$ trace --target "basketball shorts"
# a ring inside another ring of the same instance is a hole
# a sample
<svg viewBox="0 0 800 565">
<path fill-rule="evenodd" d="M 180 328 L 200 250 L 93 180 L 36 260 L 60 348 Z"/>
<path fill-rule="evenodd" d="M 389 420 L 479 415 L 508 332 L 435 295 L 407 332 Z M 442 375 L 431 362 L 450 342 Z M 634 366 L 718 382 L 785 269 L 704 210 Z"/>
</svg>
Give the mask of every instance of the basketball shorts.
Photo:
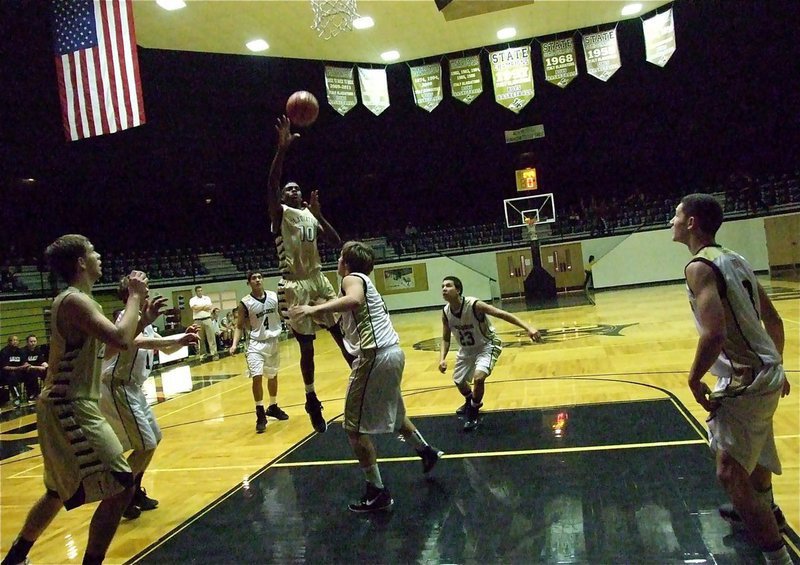
<svg viewBox="0 0 800 565">
<path fill-rule="evenodd" d="M 279 344 L 277 339 L 271 339 L 263 341 L 250 340 L 245 354 L 249 376 L 252 378 L 256 376 L 265 375 L 271 378 L 277 375 L 279 367 Z"/>
<path fill-rule="evenodd" d="M 776 475 L 783 473 L 775 442 L 773 427 L 773 417 L 782 393 L 782 384 L 785 377 L 783 368 L 779 365 L 773 365 L 764 369 L 745 393 L 732 397 L 719 398 L 720 406 L 709 418 L 708 423 L 710 444 L 713 451 L 723 450 L 732 456 L 748 473 L 752 473 L 757 464 L 766 468 Z M 768 387 L 757 387 L 760 382 L 773 383 Z"/>
<path fill-rule="evenodd" d="M 487 344 L 480 350 L 467 351 L 463 347 L 457 352 L 453 376 L 453 381 L 457 386 L 463 383 L 472 384 L 475 372 L 480 370 L 488 376 L 490 375 L 502 351 L 499 340 Z"/>
<path fill-rule="evenodd" d="M 401 395 L 401 383 L 405 360 L 405 356 L 399 345 L 378 349 L 363 349 L 353 364 L 345 399 L 344 420 L 343 426 L 346 431 L 367 434 L 376 434 L 397 432 L 402 425 L 406 413 L 403 399 Z"/>
<path fill-rule="evenodd" d="M 101 386 L 100 408 L 126 451 L 131 449 L 139 451 L 155 449 L 162 438 L 162 434 L 151 408 L 140 385 L 134 382 L 112 381 L 110 385 L 104 381 Z"/>
<path fill-rule="evenodd" d="M 314 335 L 316 325 L 326 328 L 330 328 L 336 324 L 338 318 L 331 313 L 312 317 L 304 317 L 299 320 L 291 320 L 288 315 L 289 308 L 296 305 L 312 305 L 332 300 L 337 297 L 336 292 L 326 276 L 321 272 L 317 272 L 308 278 L 299 280 L 287 280 L 282 278 L 279 282 L 277 291 L 281 314 L 286 322 L 292 329 L 295 334 Z"/>
<path fill-rule="evenodd" d="M 40 397 L 37 402 L 37 424 L 44 467 L 44 484 L 47 489 L 57 492 L 67 510 L 92 502 L 108 498 L 133 485 L 132 471 L 123 455 L 123 446 L 102 413 L 97 401 L 85 399 L 46 399 Z"/>
</svg>

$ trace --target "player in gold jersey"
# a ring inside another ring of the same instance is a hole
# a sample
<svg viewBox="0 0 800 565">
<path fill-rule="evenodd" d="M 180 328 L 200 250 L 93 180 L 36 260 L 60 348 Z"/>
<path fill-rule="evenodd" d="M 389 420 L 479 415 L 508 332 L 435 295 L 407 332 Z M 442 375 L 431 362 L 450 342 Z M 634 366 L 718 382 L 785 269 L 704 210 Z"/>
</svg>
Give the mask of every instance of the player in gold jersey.
<svg viewBox="0 0 800 565">
<path fill-rule="evenodd" d="M 92 287 L 102 274 L 100 257 L 89 240 L 81 235 L 71 234 L 60 237 L 47 248 L 46 255 L 52 271 L 61 276 L 70 286 L 56 297 L 52 309 L 52 331 L 47 376 L 37 403 L 37 424 L 44 467 L 45 494 L 34 504 L 19 535 L 2 564 L 25 563 L 29 550 L 63 506 L 69 510 L 83 504 L 101 500 L 91 521 L 84 564 L 98 564 L 102 562 L 124 511 L 132 497 L 134 482 L 131 469 L 123 455 L 123 447 L 99 408 L 101 365 L 106 348 L 127 350 L 133 346 L 138 327 L 140 306 L 144 305 L 141 323 L 151 324 L 150 309 L 146 307 L 147 279 L 143 272 L 133 271 L 129 276 L 129 298 L 123 314 L 116 325 L 105 317 L 101 307 L 91 296 Z"/>
<path fill-rule="evenodd" d="M 327 423 L 322 414 L 322 405 L 316 395 L 314 381 L 314 350 L 315 326 L 319 325 L 329 330 L 350 366 L 354 358 L 344 348 L 342 332 L 337 320 L 332 314 L 298 320 L 289 320 L 287 311 L 293 306 L 325 303 L 336 298 L 336 292 L 321 270 L 321 263 L 317 244 L 320 235 L 333 245 L 339 246 L 341 242 L 340 236 L 322 215 L 318 191 L 312 191 L 308 202 L 304 201 L 298 183 L 290 182 L 280 187 L 284 159 L 289 147 L 300 135 L 290 131 L 290 120 L 283 115 L 276 123 L 277 148 L 270 170 L 268 192 L 269 211 L 272 229 L 275 235 L 282 278 L 278 286 L 278 296 L 282 315 L 291 328 L 300 346 L 300 366 L 306 394 L 305 408 L 317 433 L 326 431 Z"/>
</svg>

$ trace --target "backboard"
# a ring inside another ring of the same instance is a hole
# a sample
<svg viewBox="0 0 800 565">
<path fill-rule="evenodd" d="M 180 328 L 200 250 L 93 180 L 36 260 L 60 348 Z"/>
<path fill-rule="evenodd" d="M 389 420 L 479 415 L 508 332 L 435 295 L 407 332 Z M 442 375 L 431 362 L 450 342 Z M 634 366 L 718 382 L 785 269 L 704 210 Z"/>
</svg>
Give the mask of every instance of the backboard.
<svg viewBox="0 0 800 565">
<path fill-rule="evenodd" d="M 536 218 L 536 224 L 542 224 L 553 223 L 556 219 L 556 214 L 553 194 L 550 193 L 506 199 L 503 200 L 506 225 L 509 228 L 525 227 L 528 225 L 525 221 L 526 216 Z"/>
</svg>

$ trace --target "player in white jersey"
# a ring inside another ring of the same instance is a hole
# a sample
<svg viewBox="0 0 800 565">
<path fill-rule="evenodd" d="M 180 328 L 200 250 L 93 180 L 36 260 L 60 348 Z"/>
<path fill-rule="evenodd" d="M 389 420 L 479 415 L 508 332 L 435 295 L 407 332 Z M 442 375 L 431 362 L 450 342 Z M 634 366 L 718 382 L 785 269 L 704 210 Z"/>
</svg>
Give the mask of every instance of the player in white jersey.
<svg viewBox="0 0 800 565">
<path fill-rule="evenodd" d="M 773 418 L 779 399 L 789 393 L 790 387 L 782 366 L 784 339 L 783 322 L 747 261 L 739 255 L 718 245 L 715 236 L 723 220 L 722 208 L 713 196 L 706 194 L 691 194 L 682 199 L 671 222 L 673 241 L 685 244 L 694 256 L 685 269 L 687 291 L 700 337 L 689 375 L 689 386 L 695 399 L 709 414 L 708 423 L 711 448 L 715 452 L 717 476 L 732 502 L 732 506 L 720 508 L 720 513 L 727 521 L 744 523 L 770 563 L 791 563 L 779 529 L 782 513 L 772 500 L 772 473 L 781 474 L 781 468 L 773 433 Z M 718 379 L 713 392 L 701 379 L 709 371 Z"/>
<path fill-rule="evenodd" d="M 45 251 L 51 270 L 66 281 L 69 287 L 57 296 L 52 305 L 50 350 L 44 387 L 37 401 L 37 425 L 43 462 L 46 493 L 32 506 L 21 531 L 2 563 L 14 564 L 26 562 L 28 552 L 62 507 L 73 509 L 83 504 L 102 500 L 91 521 L 83 564 L 101 564 L 121 518 L 133 494 L 133 477 L 119 440 L 102 414 L 99 405 L 101 362 L 106 349 L 127 350 L 132 347 L 137 330 L 140 307 L 147 297 L 147 279 L 143 272 L 132 271 L 130 275 L 130 298 L 118 323 L 114 324 L 103 315 L 102 308 L 91 296 L 92 287 L 102 274 L 100 256 L 86 237 L 74 233 L 57 238 Z"/>
<path fill-rule="evenodd" d="M 479 424 L 479 413 L 485 389 L 485 380 L 491 373 L 502 349 L 501 344 L 487 315 L 496 317 L 522 328 L 533 342 L 541 341 L 541 337 L 537 329 L 531 326 L 512 314 L 499 309 L 473 297 L 462 297 L 463 285 L 459 278 L 447 275 L 442 281 L 442 294 L 447 304 L 443 308 L 442 321 L 443 325 L 439 367 L 440 372 L 445 373 L 447 369 L 446 357 L 449 351 L 451 334 L 456 337 L 459 345 L 453 377 L 454 384 L 465 398 L 465 404 L 457 410 L 457 415 L 465 415 L 464 431 L 471 431 Z"/>
<path fill-rule="evenodd" d="M 158 505 L 158 501 L 149 497 L 142 485 L 143 474 L 151 462 L 154 452 L 162 437 L 161 431 L 141 386 L 149 377 L 153 367 L 154 351 L 174 352 L 185 346 L 199 343 L 199 327 L 191 326 L 183 333 L 161 338 L 151 323 L 142 327 L 134 342 L 135 347 L 125 351 L 108 351 L 102 365 L 102 384 L 100 402 L 101 410 L 116 433 L 125 450 L 133 450 L 127 458 L 134 476 L 135 487 L 134 494 L 122 517 L 136 519 L 143 510 L 154 510 Z M 167 300 L 162 296 L 142 304 L 149 310 L 141 312 L 143 317 L 154 319 L 162 314 Z M 121 279 L 116 294 L 124 304 L 129 298 L 129 276 Z"/>
<path fill-rule="evenodd" d="M 264 289 L 262 274 L 256 270 L 247 273 L 247 283 L 252 291 L 239 302 L 237 323 L 229 353 L 235 355 L 241 335 L 247 331 L 247 346 L 245 355 L 249 374 L 252 380 L 252 392 L 255 403 L 256 417 L 256 433 L 263 433 L 266 429 L 268 416 L 281 420 L 288 420 L 288 416 L 277 404 L 279 357 L 279 338 L 282 331 L 277 294 Z M 267 375 L 267 385 L 271 403 L 264 410 L 263 374 Z"/>
<path fill-rule="evenodd" d="M 361 500 L 350 504 L 349 509 L 355 512 L 369 512 L 388 509 L 394 502 L 383 483 L 377 463 L 377 451 L 369 435 L 399 432 L 422 459 L 424 474 L 432 469 L 443 453 L 428 444 L 407 416 L 401 392 L 401 384 L 405 358 L 383 300 L 368 276 L 374 265 L 374 253 L 372 248 L 361 242 L 344 243 L 338 263 L 338 274 L 343 277 L 339 298 L 319 305 L 302 305 L 293 307 L 290 312 L 291 318 L 300 319 L 322 313 L 342 312 L 342 322 L 345 333 L 345 345 L 350 353 L 355 356 L 346 395 L 343 425 L 366 480 L 366 491 Z"/>
<path fill-rule="evenodd" d="M 288 319 L 288 311 L 291 306 L 314 304 L 334 299 L 336 294 L 331 284 L 322 272 L 317 243 L 320 235 L 336 247 L 342 243 L 336 231 L 322 215 L 318 191 L 312 191 L 308 203 L 304 202 L 298 184 L 290 181 L 282 189 L 280 185 L 285 154 L 299 135 L 290 132 L 290 121 L 283 115 L 276 123 L 277 149 L 270 169 L 268 192 L 269 213 L 272 229 L 275 234 L 282 278 L 277 287 L 281 310 L 300 346 L 300 366 L 306 394 L 305 410 L 309 415 L 314 429 L 321 434 L 328 428 L 322 413 L 322 405 L 316 395 L 314 381 L 314 350 L 315 326 L 319 325 L 329 330 L 348 364 L 352 364 L 353 358 L 345 349 L 341 330 L 334 316 L 329 314 L 294 320 Z"/>
</svg>

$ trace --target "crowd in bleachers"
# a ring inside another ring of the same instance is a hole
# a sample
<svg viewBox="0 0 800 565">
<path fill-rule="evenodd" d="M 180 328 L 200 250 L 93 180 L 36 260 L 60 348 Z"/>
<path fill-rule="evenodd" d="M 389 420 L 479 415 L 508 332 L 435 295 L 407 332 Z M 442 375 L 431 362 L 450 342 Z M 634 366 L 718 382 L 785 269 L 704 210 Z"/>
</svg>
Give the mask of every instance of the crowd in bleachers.
<svg viewBox="0 0 800 565">
<path fill-rule="evenodd" d="M 220 243 L 203 247 L 106 252 L 103 257 L 104 270 L 100 284 L 112 285 L 133 268 L 146 271 L 151 280 L 204 280 L 244 277 L 248 270 L 261 270 L 266 274 L 278 274 L 277 254 L 273 240 Z M 556 198 L 558 219 L 553 223 L 539 228 L 541 241 L 564 241 L 611 235 L 664 227 L 673 215 L 676 203 L 685 190 L 677 186 L 673 193 L 647 194 L 639 189 L 606 198 L 594 196 L 580 198 L 575 201 Z M 460 225 L 415 226 L 411 223 L 383 233 L 341 234 L 347 239 L 365 239 L 386 250 L 377 259 L 387 261 L 419 258 L 441 254 L 508 248 L 529 241 L 526 229 L 509 229 L 502 220 L 482 224 Z M 766 214 L 800 209 L 800 170 L 793 173 L 756 178 L 744 173 L 733 174 L 723 183 L 702 188 L 698 191 L 715 194 L 723 204 L 727 217 L 733 218 Z M 43 292 L 49 285 L 47 273 L 40 260 L 25 256 L 12 245 L 0 257 L 0 295 L 11 296 Z M 320 241 L 319 248 L 323 264 L 330 268 L 335 266 L 339 251 Z M 218 270 L 221 262 L 230 267 L 223 271 Z"/>
</svg>

